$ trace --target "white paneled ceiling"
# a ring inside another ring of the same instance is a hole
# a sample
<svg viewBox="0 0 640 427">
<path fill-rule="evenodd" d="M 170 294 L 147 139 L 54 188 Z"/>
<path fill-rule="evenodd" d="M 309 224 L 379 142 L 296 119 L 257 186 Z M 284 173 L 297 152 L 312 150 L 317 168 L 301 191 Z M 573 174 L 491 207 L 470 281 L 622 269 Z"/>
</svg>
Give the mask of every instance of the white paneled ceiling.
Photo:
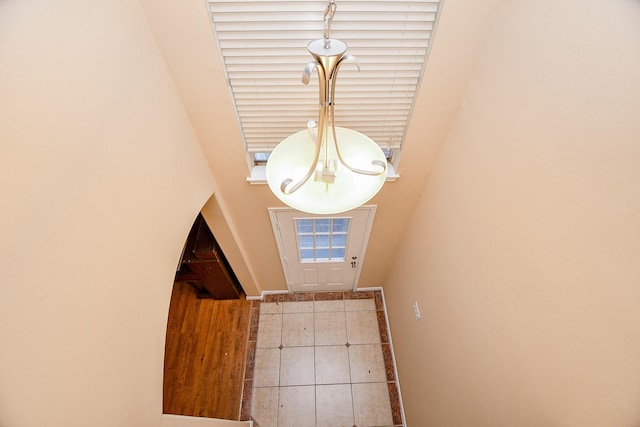
<svg viewBox="0 0 640 427">
<path fill-rule="evenodd" d="M 304 86 L 301 81 L 302 71 L 312 58 L 305 47 L 309 42 L 323 37 L 323 16 L 328 2 L 309 0 L 252 1 L 230 0 L 209 0 L 214 29 L 223 58 L 247 149 L 251 152 L 269 151 L 288 135 L 305 128 L 308 119 L 318 119 L 318 81 L 314 72 L 310 85 Z M 428 1 L 353 1 L 338 0 L 330 37 L 340 39 L 349 45 L 348 53 L 357 57 L 361 66 L 360 74 L 354 65 L 347 64 L 340 69 L 335 98 L 337 125 L 352 128 L 368 135 L 384 148 L 399 149 L 423 68 L 440 2 L 436 0 Z"/>
</svg>

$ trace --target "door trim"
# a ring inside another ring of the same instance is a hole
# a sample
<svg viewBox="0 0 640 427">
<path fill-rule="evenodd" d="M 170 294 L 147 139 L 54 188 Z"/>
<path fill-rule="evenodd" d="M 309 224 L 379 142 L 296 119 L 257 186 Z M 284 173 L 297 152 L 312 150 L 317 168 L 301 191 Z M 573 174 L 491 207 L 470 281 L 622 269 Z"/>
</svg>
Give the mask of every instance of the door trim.
<svg viewBox="0 0 640 427">
<path fill-rule="evenodd" d="M 277 214 L 279 212 L 301 212 L 292 208 L 278 207 L 267 208 L 275 238 L 288 292 L 294 292 L 291 285 L 292 282 L 286 260 L 284 256 L 284 245 L 280 231 Z M 360 276 L 364 262 L 370 235 L 372 229 L 376 211 L 378 205 L 365 205 L 340 214 L 347 214 L 354 211 L 366 211 L 367 213 L 364 236 L 358 257 L 358 266 L 354 278 L 352 290 L 356 290 L 358 286 Z M 304 213 L 306 216 L 316 218 L 332 218 L 339 214 L 326 215 L 310 214 Z"/>
</svg>

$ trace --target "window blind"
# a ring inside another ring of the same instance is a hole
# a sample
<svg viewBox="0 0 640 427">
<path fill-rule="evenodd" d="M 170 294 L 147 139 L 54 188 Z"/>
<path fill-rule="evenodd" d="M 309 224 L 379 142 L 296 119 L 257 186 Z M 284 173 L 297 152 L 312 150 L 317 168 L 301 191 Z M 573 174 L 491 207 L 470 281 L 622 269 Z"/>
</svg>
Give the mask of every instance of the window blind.
<svg viewBox="0 0 640 427">
<path fill-rule="evenodd" d="M 289 135 L 305 128 L 307 120 L 318 118 L 318 88 L 317 75 L 314 71 L 309 86 L 301 83 L 304 66 L 313 59 L 306 48 L 309 42 L 323 37 L 323 17 L 327 2 L 311 0 L 250 1 L 232 0 L 209 0 L 210 12 L 246 145 L 248 151 L 269 151 Z M 352 64 L 342 66 L 338 76 L 335 101 L 336 124 L 362 132 L 387 149 L 400 148 L 424 65 L 439 5 L 439 0 L 425 1 L 356 1 L 338 0 L 336 13 L 332 22 L 331 36 L 348 44 L 347 53 L 356 56 L 360 62 L 361 72 Z"/>
</svg>

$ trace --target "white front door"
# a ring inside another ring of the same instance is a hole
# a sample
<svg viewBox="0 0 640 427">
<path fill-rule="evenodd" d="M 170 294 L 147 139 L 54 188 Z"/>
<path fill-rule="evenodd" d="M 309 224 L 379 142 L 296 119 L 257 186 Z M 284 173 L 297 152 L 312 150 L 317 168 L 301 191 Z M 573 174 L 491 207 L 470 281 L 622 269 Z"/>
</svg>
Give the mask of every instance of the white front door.
<svg viewBox="0 0 640 427">
<path fill-rule="evenodd" d="M 270 208 L 269 211 L 288 287 L 292 292 L 309 291 L 355 290 L 375 212 L 375 206 L 366 206 L 336 215 L 314 215 L 287 208 Z"/>
</svg>

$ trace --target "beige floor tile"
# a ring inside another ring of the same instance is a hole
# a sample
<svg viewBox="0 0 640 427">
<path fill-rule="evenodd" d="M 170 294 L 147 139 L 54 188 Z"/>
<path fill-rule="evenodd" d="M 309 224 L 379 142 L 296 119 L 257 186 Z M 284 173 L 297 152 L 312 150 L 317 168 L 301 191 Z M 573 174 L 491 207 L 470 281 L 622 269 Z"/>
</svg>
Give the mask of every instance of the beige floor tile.
<svg viewBox="0 0 640 427">
<path fill-rule="evenodd" d="M 281 352 L 280 377 L 280 386 L 305 385 L 312 385 L 315 381 L 314 347 L 293 347 L 289 348 L 283 348 Z"/>
<path fill-rule="evenodd" d="M 316 313 L 321 312 L 327 312 L 344 311 L 345 309 L 344 300 L 329 300 L 327 301 L 314 301 L 314 310 Z"/>
<path fill-rule="evenodd" d="M 278 347 L 281 345 L 282 329 L 282 315 L 278 314 L 261 314 L 259 318 L 257 342 L 257 348 Z"/>
<path fill-rule="evenodd" d="M 350 383 L 349 356 L 347 346 L 325 346 L 315 347 L 315 378 L 316 384 L 335 384 Z"/>
<path fill-rule="evenodd" d="M 349 344 L 373 344 L 381 342 L 377 316 L 375 311 L 349 311 L 345 313 L 347 328 L 347 337 Z"/>
<path fill-rule="evenodd" d="M 283 303 L 281 302 L 267 302 L 269 303 L 262 302 L 260 305 L 260 314 L 277 314 L 282 313 L 283 309 Z"/>
<path fill-rule="evenodd" d="M 373 299 L 355 299 L 353 300 L 345 300 L 344 302 L 346 311 L 376 311 L 375 300 Z"/>
<path fill-rule="evenodd" d="M 283 313 L 294 313 L 309 312 L 313 312 L 313 301 L 288 301 L 283 303 Z"/>
<path fill-rule="evenodd" d="M 261 387 L 278 386 L 280 379 L 280 368 L 281 350 L 277 348 L 257 348 L 255 356 L 254 381 L 254 387 Z"/>
<path fill-rule="evenodd" d="M 264 387 L 262 388 L 254 388 L 253 392 L 252 411 L 252 416 L 260 427 L 277 427 L 279 388 L 277 387 Z"/>
<path fill-rule="evenodd" d="M 326 345 L 343 345 L 347 343 L 347 334 L 345 314 L 344 312 L 321 312 L 319 313 L 314 313 L 315 323 L 315 345 L 319 346 Z"/>
<path fill-rule="evenodd" d="M 283 314 L 282 337 L 282 344 L 284 347 L 303 346 L 314 346 L 314 322 L 313 313 L 292 313 L 290 314 Z"/>
<path fill-rule="evenodd" d="M 351 385 L 347 384 L 340 384 L 338 385 L 320 385 L 316 386 L 316 427 L 353 427 L 354 423 L 351 389 Z"/>
<path fill-rule="evenodd" d="M 315 386 L 296 386 L 294 387 L 281 387 L 279 395 L 278 427 L 315 427 Z"/>
<path fill-rule="evenodd" d="M 380 344 L 376 345 L 352 345 L 348 348 L 351 379 L 351 383 L 380 382 L 384 382 L 387 380 L 383 354 Z"/>
<path fill-rule="evenodd" d="M 352 384 L 352 393 L 355 423 L 358 426 L 388 426 L 393 425 L 393 423 L 387 382 L 381 383 L 368 383 Z"/>
</svg>

